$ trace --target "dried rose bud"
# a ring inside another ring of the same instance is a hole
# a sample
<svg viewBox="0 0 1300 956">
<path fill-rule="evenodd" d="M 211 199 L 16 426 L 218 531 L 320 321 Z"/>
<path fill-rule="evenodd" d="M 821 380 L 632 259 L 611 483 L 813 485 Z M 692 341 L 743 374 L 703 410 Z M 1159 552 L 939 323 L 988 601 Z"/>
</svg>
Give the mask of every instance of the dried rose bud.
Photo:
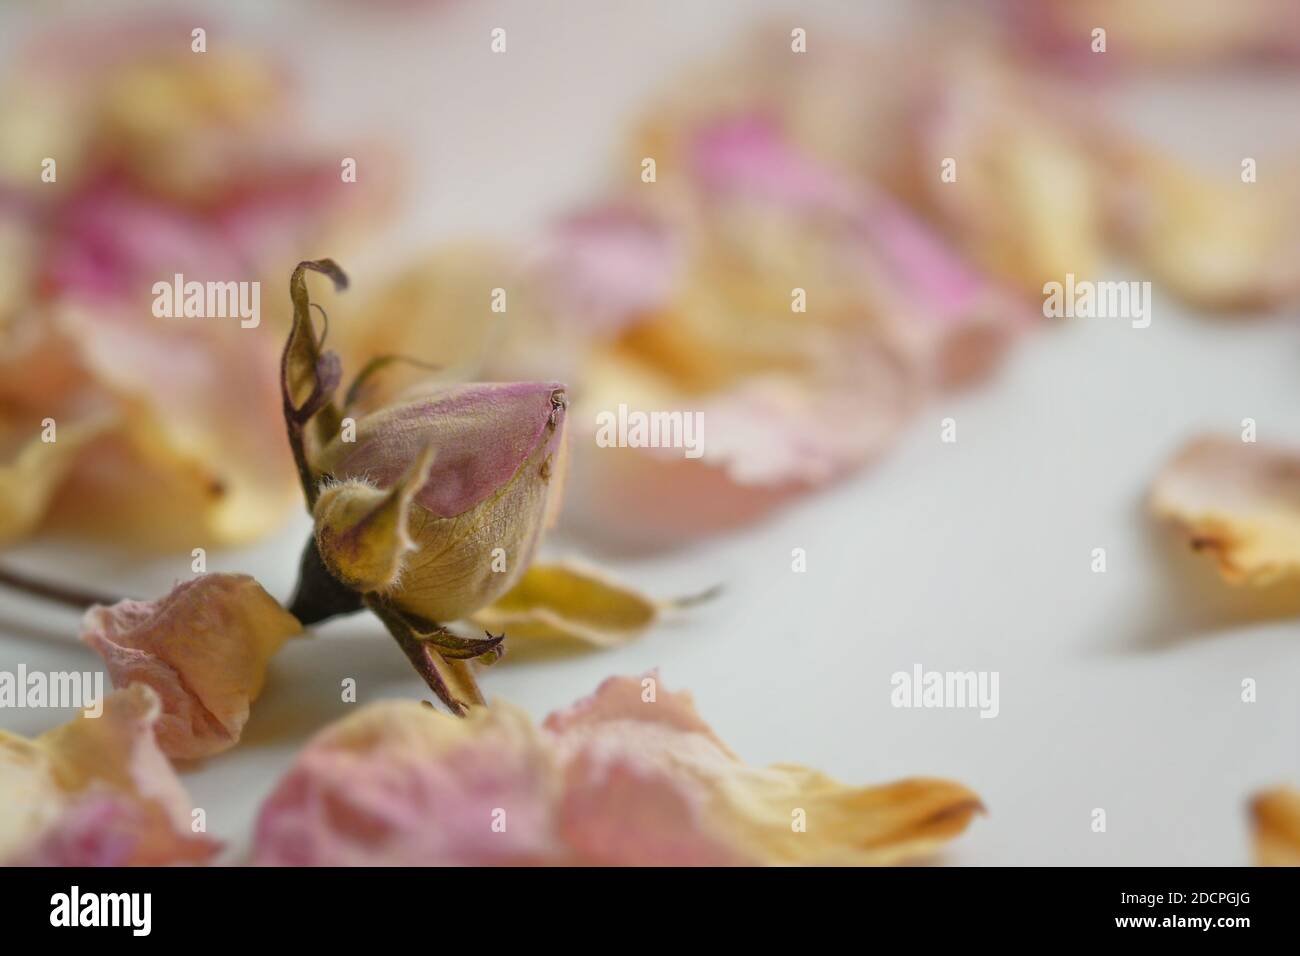
<svg viewBox="0 0 1300 956">
<path fill-rule="evenodd" d="M 338 581 L 359 592 L 381 591 L 395 607 L 433 622 L 461 619 L 487 606 L 511 589 L 531 562 L 541 534 L 557 501 L 566 403 L 563 386 L 555 383 L 455 384 L 424 392 L 356 420 L 355 436 L 340 435 L 323 447 L 313 464 L 329 477 L 314 508 L 317 547 L 325 566 Z"/>
<path fill-rule="evenodd" d="M 306 281 L 308 271 L 327 275 L 340 290 L 348 280 L 336 262 L 326 259 L 298 263 L 289 282 L 295 317 L 282 358 L 281 383 L 286 429 L 314 530 L 305 549 L 290 612 L 305 625 L 369 608 L 383 623 L 426 684 L 451 712 L 463 717 L 484 703 L 472 665 L 493 663 L 504 651 L 504 633 L 464 638 L 442 625 L 489 609 L 525 578 L 543 532 L 558 509 L 564 454 L 565 388 L 554 382 L 435 384 L 391 398 L 371 380 L 395 361 L 422 362 L 394 354 L 373 356 L 337 400 L 343 371 L 339 355 L 324 348 L 329 320 L 317 331 Z M 557 588 L 526 586 L 511 595 L 501 613 L 540 639 L 609 643 L 631 636 L 652 621 L 661 608 L 612 583 L 559 572 L 535 578 Z M 574 595 L 600 602 L 600 609 L 572 607 Z"/>
</svg>

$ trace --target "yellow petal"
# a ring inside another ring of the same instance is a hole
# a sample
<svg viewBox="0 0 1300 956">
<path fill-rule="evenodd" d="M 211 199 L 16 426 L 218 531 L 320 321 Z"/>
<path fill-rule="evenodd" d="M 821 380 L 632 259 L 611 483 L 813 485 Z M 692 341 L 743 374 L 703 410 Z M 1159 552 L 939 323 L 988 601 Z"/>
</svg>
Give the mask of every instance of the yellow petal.
<svg viewBox="0 0 1300 956">
<path fill-rule="evenodd" d="M 30 741 L 0 731 L 0 862 L 91 865 L 160 864 L 201 861 L 211 856 L 217 844 L 191 831 L 191 803 L 175 773 L 155 743 L 154 728 L 160 713 L 159 700 L 150 688 L 138 684 L 104 698 L 99 716 L 84 715 Z"/>
<path fill-rule="evenodd" d="M 1192 549 L 1212 553 L 1224 578 L 1233 583 L 1262 587 L 1300 574 L 1300 453 L 1231 438 L 1201 437 L 1187 444 L 1166 464 L 1152 486 L 1151 509 L 1159 517 L 1174 522 L 1187 537 Z"/>
<path fill-rule="evenodd" d="M 1254 842 L 1257 862 L 1262 866 L 1300 866 L 1300 792 L 1293 788 L 1284 787 L 1258 794 L 1251 803 L 1250 810 L 1254 831 Z"/>
<path fill-rule="evenodd" d="M 579 642 L 599 647 L 616 646 L 638 635 L 656 620 L 664 607 L 632 589 L 593 571 L 570 564 L 533 564 L 519 582 L 498 601 L 474 615 L 473 620 L 488 631 L 505 631 L 512 651 L 519 641 Z"/>
<path fill-rule="evenodd" d="M 1110 160 L 1113 215 L 1112 231 L 1119 243 L 1135 256 L 1149 273 L 1181 297 L 1202 308 L 1230 311 L 1268 309 L 1300 294 L 1300 268 L 1295 264 L 1300 235 L 1295 223 L 1300 212 L 1300 193 L 1295 189 L 1296 163 L 1274 162 L 1274 171 L 1257 182 L 1243 183 L 1232 173 L 1220 180 L 1204 176 L 1157 152 L 1135 148 L 1120 148 Z"/>
<path fill-rule="evenodd" d="M 55 421 L 54 441 L 45 441 L 41 435 L 34 435 L 22 448 L 12 461 L 0 465 L 0 544 L 11 542 L 29 533 L 43 518 L 50 502 L 63 480 L 77 462 L 78 456 L 90 442 L 109 427 L 111 419 L 105 415 L 87 420 L 60 425 Z"/>
</svg>

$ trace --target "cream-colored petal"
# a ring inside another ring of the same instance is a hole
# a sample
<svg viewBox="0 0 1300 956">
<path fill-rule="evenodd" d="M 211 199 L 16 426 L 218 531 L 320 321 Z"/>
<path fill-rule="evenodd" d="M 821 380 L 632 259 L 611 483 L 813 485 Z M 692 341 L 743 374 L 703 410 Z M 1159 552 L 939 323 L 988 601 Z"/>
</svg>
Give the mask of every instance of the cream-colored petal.
<svg viewBox="0 0 1300 956">
<path fill-rule="evenodd" d="M 56 417 L 51 423 L 53 440 L 47 441 L 43 436 L 45 425 L 38 425 L 35 434 L 22 445 L 16 456 L 6 463 L 0 463 L 0 544 L 12 542 L 31 532 L 44 519 L 48 507 L 63 481 L 77 465 L 79 457 L 93 440 L 111 427 L 112 417 L 102 415 L 85 420 L 60 423 Z"/>
<path fill-rule="evenodd" d="M 0 814 L 0 862 L 27 864 L 103 865 L 155 865 L 208 860 L 218 848 L 217 844 L 192 828 L 191 801 L 154 739 L 154 728 L 161 712 L 159 701 L 152 689 L 138 684 L 106 697 L 100 716 L 82 716 L 29 742 L 0 731 L 0 794 L 5 813 Z"/>
<path fill-rule="evenodd" d="M 1193 549 L 1213 555 L 1224 578 L 1230 582 L 1263 587 L 1300 574 L 1300 452 L 1227 437 L 1200 437 L 1186 444 L 1163 468 L 1152 485 L 1150 505 L 1155 515 L 1176 525 Z"/>
</svg>

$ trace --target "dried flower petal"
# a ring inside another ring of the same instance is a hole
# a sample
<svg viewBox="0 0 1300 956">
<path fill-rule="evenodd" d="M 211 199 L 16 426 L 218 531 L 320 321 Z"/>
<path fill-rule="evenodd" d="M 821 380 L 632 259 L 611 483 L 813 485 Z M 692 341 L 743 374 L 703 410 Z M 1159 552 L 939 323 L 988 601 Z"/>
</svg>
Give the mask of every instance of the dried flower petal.
<svg viewBox="0 0 1300 956">
<path fill-rule="evenodd" d="M 1300 297 L 1300 266 L 1296 266 L 1300 243 L 1300 191 L 1295 188 L 1296 162 L 1271 164 L 1285 167 L 1263 181 L 1245 184 L 1233 177 L 1224 183 L 1200 174 L 1169 157 L 1110 136 L 1118 144 L 1102 152 L 1110 190 L 1110 231 L 1117 244 L 1136 258 L 1148 272 L 1176 294 L 1196 306 L 1219 311 L 1267 310 Z"/>
<path fill-rule="evenodd" d="M 159 700 L 147 686 L 135 685 L 106 697 L 100 717 L 82 716 L 31 741 L 0 731 L 0 819 L 0 863 L 24 865 L 72 865 L 89 866 L 150 865 L 207 861 L 218 849 L 216 842 L 191 830 L 191 801 L 155 742 L 153 730 L 160 712 Z"/>
<path fill-rule="evenodd" d="M 283 521 L 294 493 L 292 466 L 285 451 L 275 374 L 281 310 L 271 303 L 257 316 L 176 320 L 156 316 L 150 308 L 151 287 L 181 274 L 193 281 L 247 282 L 252 295 L 265 276 L 249 266 L 276 261 L 309 238 L 315 244 L 371 211 L 374 185 L 393 181 L 381 172 L 340 191 L 337 152 L 298 144 L 285 74 L 267 59 L 228 42 L 199 57 L 174 42 L 185 22 L 151 15 L 144 21 L 126 18 L 61 25 L 16 48 L 0 94 L 0 234 L 7 261 L 0 271 L 0 435 L 4 440 L 48 416 L 59 421 L 61 445 L 73 437 L 61 431 L 92 409 L 113 415 L 114 427 L 74 456 L 61 487 L 24 526 L 48 515 L 53 528 L 111 538 L 115 545 L 155 551 L 248 542 Z M 27 174 L 44 157 L 58 157 L 57 189 Z M 7 237 L 13 225 L 27 241 L 15 251 Z"/>
<path fill-rule="evenodd" d="M 608 679 L 593 696 L 551 716 L 539 733 L 517 709 L 502 703 L 474 710 L 462 721 L 408 703 L 386 702 L 368 706 L 317 735 L 263 807 L 257 826 L 256 860 L 264 864 L 481 864 L 504 863 L 627 865 L 888 864 L 925 855 L 962 831 L 981 806 L 975 794 L 953 782 L 917 779 L 869 789 L 845 787 L 819 773 L 792 765 L 749 768 L 717 738 L 696 713 L 689 695 L 667 693 L 650 677 Z"/>
<path fill-rule="evenodd" d="M 1029 294 L 1039 296 L 1044 282 L 1062 279 L 1067 273 L 1092 274 L 1102 258 L 1103 224 L 1097 210 L 1102 207 L 1099 175 L 1090 162 L 1088 146 L 1080 141 L 1059 111 L 1073 99 L 1048 100 L 1043 90 L 1026 84 L 1023 75 L 978 57 L 960 60 L 942 73 L 934 98 L 920 122 L 918 154 L 910 165 L 921 180 L 916 198 L 936 214 L 965 251 L 997 275 L 1020 285 Z M 960 157 L 959 186 L 933 175 L 949 157 Z"/>
<path fill-rule="evenodd" d="M 463 720 L 438 713 L 413 701 L 386 701 L 366 706 L 318 733 L 261 808 L 255 830 L 255 862 L 265 865 L 454 865 L 539 863 L 552 859 L 556 852 L 552 805 L 559 787 L 558 769 L 526 715 L 511 707 L 475 708 Z M 505 810 L 504 827 L 493 828 L 494 810 Z"/>
<path fill-rule="evenodd" d="M 1218 437 L 1202 437 L 1189 442 L 1166 464 L 1152 486 L 1151 507 L 1156 516 L 1176 522 L 1194 549 L 1213 554 L 1226 581 L 1261 587 L 1300 574 L 1300 453 L 1263 444 Z"/>
<path fill-rule="evenodd" d="M 571 564 L 534 563 L 512 589 L 499 599 L 473 616 L 475 622 L 490 631 L 502 631 L 508 634 L 512 651 L 518 649 L 520 642 L 577 642 L 599 647 L 616 646 L 638 635 L 658 618 L 664 606 L 597 572 Z"/>
<path fill-rule="evenodd" d="M 1251 803 L 1250 810 L 1254 832 L 1255 851 L 1258 864 L 1262 866 L 1300 866 L 1300 792 L 1293 788 L 1283 787 L 1258 794 Z"/>
<path fill-rule="evenodd" d="M 160 601 L 123 601 L 110 607 L 92 606 L 82 621 L 82 640 L 103 657 L 116 688 L 139 682 L 150 685 L 161 699 L 163 712 L 157 723 L 158 745 L 172 758 L 198 758 L 220 752 L 238 743 L 252 703 L 261 691 L 268 662 L 286 639 L 300 632 L 302 626 L 248 575 L 211 573 L 178 585 Z"/>
<path fill-rule="evenodd" d="M 0 464 L 0 544 L 12 542 L 29 533 L 44 517 L 49 502 L 75 464 L 78 456 L 88 444 L 110 427 L 111 419 L 105 415 L 83 421 L 65 423 L 60 430 L 55 419 L 55 440 L 46 441 L 38 434 L 23 444 L 11 461 Z"/>
<path fill-rule="evenodd" d="M 1226 61 L 1286 59 L 1293 62 L 1300 59 L 1300 24 L 1286 0 L 1234 0 L 1233 4 L 1213 0 L 1146 0 L 1138 4 L 1117 0 L 1002 0 L 998 14 L 1001 23 L 1018 35 L 1027 54 L 1041 58 L 1046 66 L 1068 65 L 1083 70 L 1104 70 L 1137 65 L 1202 65 Z M 1121 37 L 1104 57 L 1095 56 L 1086 40 L 1097 25 L 1104 25 L 1112 37 Z"/>
</svg>

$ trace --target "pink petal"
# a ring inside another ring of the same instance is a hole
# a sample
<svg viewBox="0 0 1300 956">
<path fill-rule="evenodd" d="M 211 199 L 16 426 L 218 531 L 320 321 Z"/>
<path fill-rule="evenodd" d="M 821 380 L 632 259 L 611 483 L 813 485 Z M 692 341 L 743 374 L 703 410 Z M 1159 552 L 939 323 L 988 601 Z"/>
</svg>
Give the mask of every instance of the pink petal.
<svg viewBox="0 0 1300 956">
<path fill-rule="evenodd" d="M 123 601 L 110 607 L 95 606 L 85 614 L 81 639 L 102 656 L 117 688 L 139 681 L 156 690 L 164 708 L 156 729 L 162 751 L 175 758 L 199 758 L 225 750 L 239 741 L 252 702 L 261 691 L 268 662 L 286 639 L 302 630 L 299 622 L 284 610 L 249 575 L 209 574 L 178 585 L 160 601 Z"/>
<path fill-rule="evenodd" d="M 190 799 L 157 744 L 153 733 L 161 710 L 157 696 L 146 686 L 136 685 L 106 697 L 100 717 L 82 716 L 29 742 L 0 733 L 0 794 L 5 795 L 5 813 L 33 821 L 35 828 L 20 847 L 0 845 L 0 862 L 21 865 L 69 865 L 84 866 L 157 865 L 205 862 L 217 852 L 220 844 L 193 830 Z"/>
</svg>

